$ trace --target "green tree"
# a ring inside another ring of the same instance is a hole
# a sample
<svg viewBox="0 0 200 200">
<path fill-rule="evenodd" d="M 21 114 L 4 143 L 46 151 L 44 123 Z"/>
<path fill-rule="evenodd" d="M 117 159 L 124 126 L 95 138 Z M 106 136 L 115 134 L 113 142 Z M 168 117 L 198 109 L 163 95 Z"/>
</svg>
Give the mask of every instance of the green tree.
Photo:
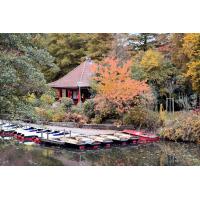
<svg viewBox="0 0 200 200">
<path fill-rule="evenodd" d="M 56 64 L 59 68 L 59 70 L 55 69 L 53 72 L 48 74 L 48 81 L 56 79 L 64 75 L 80 64 L 87 57 L 92 57 L 90 58 L 96 61 L 99 61 L 106 56 L 109 51 L 111 47 L 112 38 L 112 34 L 102 33 L 96 33 L 92 34 L 88 33 L 68 33 L 64 34 L 52 34 L 40 35 L 36 40 L 36 42 L 43 46 L 47 48 L 49 52 L 55 59 Z"/>
<path fill-rule="evenodd" d="M 100 61 L 105 58 L 106 58 L 112 47 L 113 35 L 114 34 L 106 33 L 96 33 L 92 34 L 84 34 L 84 35 L 87 39 L 86 47 L 87 51 L 87 55 L 93 59 L 93 60 Z"/>
<path fill-rule="evenodd" d="M 49 68 L 54 66 L 54 60 L 52 56 L 48 52 L 43 49 L 40 49 L 35 46 L 32 40 L 33 35 L 29 34 L 0 34 L 0 89 L 0 113 L 15 113 L 17 110 L 22 112 L 24 106 L 25 98 L 29 94 L 35 93 L 37 95 L 42 94 L 46 90 L 45 85 L 46 83 L 43 75 L 41 72 L 41 68 Z"/>
<path fill-rule="evenodd" d="M 159 34 L 151 33 L 140 33 L 136 34 L 130 34 L 129 39 L 129 45 L 131 46 L 133 51 L 138 51 L 143 50 L 141 51 L 146 51 L 150 48 L 153 48 L 156 40 L 156 36 Z"/>
</svg>

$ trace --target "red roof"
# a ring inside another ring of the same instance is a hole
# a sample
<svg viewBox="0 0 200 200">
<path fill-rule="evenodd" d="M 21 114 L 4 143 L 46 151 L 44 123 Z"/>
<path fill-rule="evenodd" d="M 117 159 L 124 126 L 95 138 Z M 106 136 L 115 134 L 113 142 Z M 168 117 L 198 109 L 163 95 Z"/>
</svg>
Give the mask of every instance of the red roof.
<svg viewBox="0 0 200 200">
<path fill-rule="evenodd" d="M 86 61 L 82 63 L 71 71 L 68 74 L 61 78 L 56 81 L 52 82 L 48 84 L 50 87 L 57 88 L 77 88 L 78 86 L 78 82 L 81 82 L 81 87 L 90 87 L 90 83 L 91 77 L 94 73 L 92 72 L 92 68 L 93 62 L 90 60 L 86 60 Z"/>
</svg>

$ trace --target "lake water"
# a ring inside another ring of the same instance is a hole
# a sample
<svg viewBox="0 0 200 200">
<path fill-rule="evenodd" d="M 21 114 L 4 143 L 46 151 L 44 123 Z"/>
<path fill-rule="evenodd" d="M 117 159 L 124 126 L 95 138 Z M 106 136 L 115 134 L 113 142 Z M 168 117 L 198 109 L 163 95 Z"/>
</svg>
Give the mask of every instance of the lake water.
<svg viewBox="0 0 200 200">
<path fill-rule="evenodd" d="M 161 142 L 148 144 L 144 145 L 121 147 L 113 147 L 110 149 L 90 150 L 81 152 L 79 151 L 69 151 L 69 150 L 52 147 L 31 146 L 10 142 L 0 142 L 0 165 L 9 166 L 53 166 L 69 165 L 74 166 L 88 166 L 92 165 L 103 166 L 168 166 L 181 165 L 187 166 L 200 165 L 200 145 L 185 143 L 165 142 Z"/>
</svg>

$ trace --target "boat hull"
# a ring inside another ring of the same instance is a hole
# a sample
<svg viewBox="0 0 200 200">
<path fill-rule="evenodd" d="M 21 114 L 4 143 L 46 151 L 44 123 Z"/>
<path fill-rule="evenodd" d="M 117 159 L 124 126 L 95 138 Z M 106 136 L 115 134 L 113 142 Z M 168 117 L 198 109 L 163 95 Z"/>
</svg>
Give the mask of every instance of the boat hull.
<svg viewBox="0 0 200 200">
<path fill-rule="evenodd" d="M 124 130 L 121 132 L 125 133 L 130 134 L 134 136 L 138 136 L 139 138 L 138 142 L 139 144 L 148 143 L 155 142 L 159 141 L 159 137 L 153 134 L 146 134 L 142 132 L 131 130 Z"/>
</svg>

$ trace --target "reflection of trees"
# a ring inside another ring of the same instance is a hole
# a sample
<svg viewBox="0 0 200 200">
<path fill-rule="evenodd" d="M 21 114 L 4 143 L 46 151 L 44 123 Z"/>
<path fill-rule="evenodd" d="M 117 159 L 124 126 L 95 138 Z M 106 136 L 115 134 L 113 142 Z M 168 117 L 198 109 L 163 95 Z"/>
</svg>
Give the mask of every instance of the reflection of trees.
<svg viewBox="0 0 200 200">
<path fill-rule="evenodd" d="M 200 165 L 200 149 L 198 145 L 191 143 L 183 143 L 167 142 L 163 142 L 161 143 L 157 143 L 157 144 L 161 151 L 160 158 L 160 165 Z"/>
<path fill-rule="evenodd" d="M 110 166 L 125 165 L 129 166 L 140 165 L 151 165 L 155 166 L 162 165 L 200 165 L 200 148 L 198 145 L 190 143 L 160 142 L 158 143 L 148 144 L 144 145 L 140 145 L 133 147 L 119 147 L 108 149 L 102 149 L 95 151 L 82 151 L 84 152 L 76 151 L 78 152 L 51 148 L 42 148 L 40 147 L 9 144 L 0 144 L 0 165 L 66 165 L 98 165 L 103 166 L 105 165 Z"/>
<path fill-rule="evenodd" d="M 62 162 L 61 162 L 54 157 L 53 156 L 52 151 L 49 151 L 44 149 L 33 147 L 21 145 L 17 146 L 12 144 L 13 145 L 7 145 L 3 147 L 5 148 L 1 148 L 0 155 L 0 165 L 8 165 L 19 166 L 36 165 L 40 165 L 45 166 L 45 165 L 49 166 L 58 165 L 63 165 Z"/>
<path fill-rule="evenodd" d="M 137 147 L 117 148 L 112 148 L 108 150 L 101 150 L 95 153 L 89 153 L 89 152 L 85 155 L 87 159 L 88 159 L 95 165 L 109 165 L 107 166 L 124 165 L 130 166 L 139 165 L 157 165 L 159 164 L 158 159 L 159 161 L 158 152 L 156 154 L 156 149 L 154 145 L 148 145 L 146 146 L 142 145 Z"/>
<path fill-rule="evenodd" d="M 92 165 L 102 165 L 100 166 L 108 165 L 106 166 L 125 165 L 131 166 L 138 165 L 151 165 L 155 166 L 162 165 L 170 166 L 177 165 L 200 165 L 200 149 L 197 145 L 193 144 L 188 144 L 169 142 L 160 142 L 152 144 L 145 145 L 141 145 L 137 147 L 117 148 L 112 148 L 108 150 L 101 150 L 93 152 L 87 152 L 84 154 L 84 158 L 92 163 Z"/>
</svg>

